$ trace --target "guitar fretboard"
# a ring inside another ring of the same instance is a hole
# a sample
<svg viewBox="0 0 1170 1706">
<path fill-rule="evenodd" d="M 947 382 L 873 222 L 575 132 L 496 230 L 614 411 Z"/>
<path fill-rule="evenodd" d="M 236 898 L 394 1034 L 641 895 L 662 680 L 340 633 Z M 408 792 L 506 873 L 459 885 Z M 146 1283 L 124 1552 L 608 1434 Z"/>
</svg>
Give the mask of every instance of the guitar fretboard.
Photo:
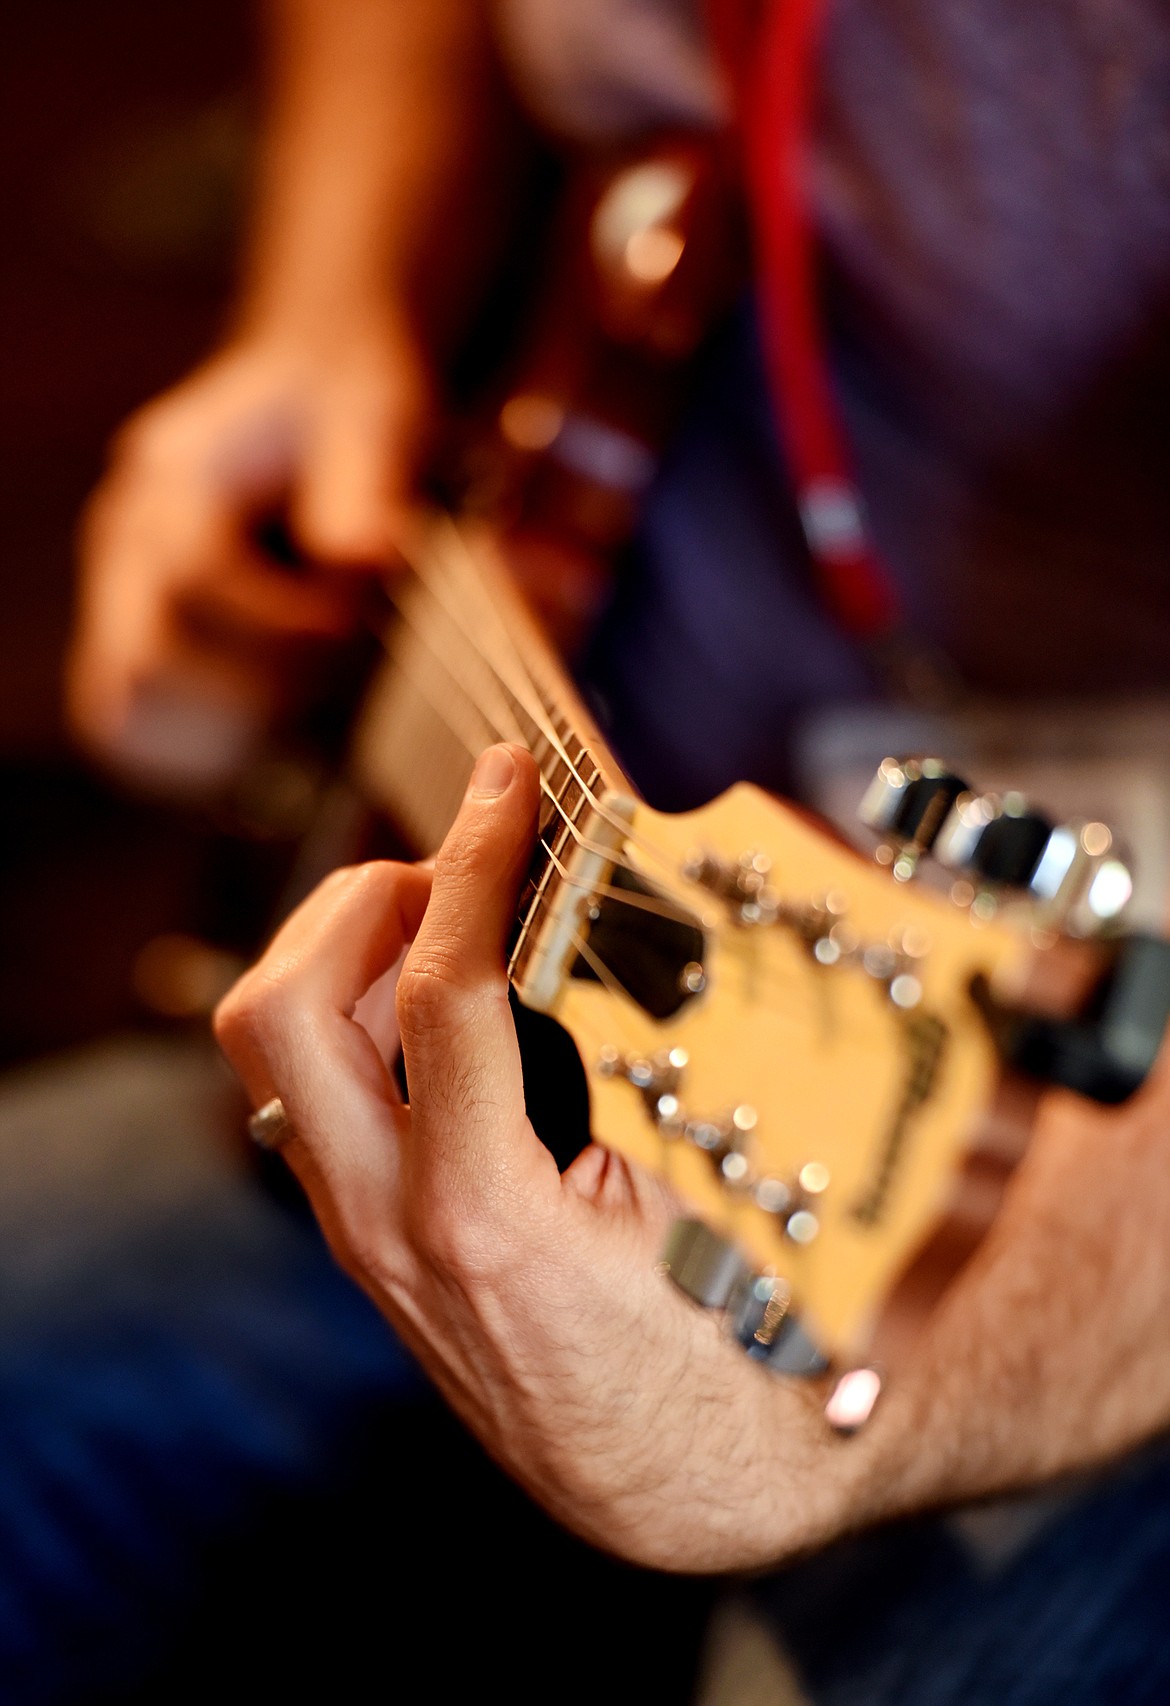
<svg viewBox="0 0 1170 1706">
<path fill-rule="evenodd" d="M 359 784 L 392 819 L 420 855 L 435 851 L 454 819 L 476 757 L 493 741 L 519 741 L 533 752 L 544 778 L 534 858 L 519 900 L 512 973 L 522 967 L 528 943 L 555 896 L 584 821 L 605 790 L 628 787 L 544 637 L 524 607 L 492 545 L 442 517 L 411 556 L 416 571 L 410 582 L 395 589 L 396 614 L 386 637 L 387 665 L 368 699 L 353 756 Z"/>
</svg>

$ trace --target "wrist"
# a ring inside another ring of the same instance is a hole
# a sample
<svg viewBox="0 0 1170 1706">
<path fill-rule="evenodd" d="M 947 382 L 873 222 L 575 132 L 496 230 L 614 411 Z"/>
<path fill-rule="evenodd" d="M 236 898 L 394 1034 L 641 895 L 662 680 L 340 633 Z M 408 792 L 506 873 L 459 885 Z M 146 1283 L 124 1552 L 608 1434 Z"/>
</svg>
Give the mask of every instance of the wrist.
<svg viewBox="0 0 1170 1706">
<path fill-rule="evenodd" d="M 327 282 L 254 281 L 246 286 L 228 326 L 228 343 L 291 352 L 312 359 L 336 360 L 341 353 L 365 351 L 373 358 L 383 355 L 427 370 L 431 365 L 410 311 L 397 294 L 364 281 L 331 279 Z"/>
</svg>

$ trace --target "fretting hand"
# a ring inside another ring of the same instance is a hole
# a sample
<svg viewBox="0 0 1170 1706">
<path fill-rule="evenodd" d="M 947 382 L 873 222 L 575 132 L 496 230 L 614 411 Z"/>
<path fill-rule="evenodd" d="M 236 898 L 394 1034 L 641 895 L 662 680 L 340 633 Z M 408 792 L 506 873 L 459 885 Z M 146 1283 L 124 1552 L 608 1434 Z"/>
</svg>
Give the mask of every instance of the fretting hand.
<svg viewBox="0 0 1170 1706">
<path fill-rule="evenodd" d="M 528 1124 L 502 956 L 531 840 L 538 794 L 534 764 L 518 750 L 494 748 L 481 760 L 459 817 L 433 868 L 378 864 L 335 874 L 293 916 L 218 1013 L 218 1035 L 256 1105 L 281 1097 L 290 1123 L 284 1152 L 303 1183 L 336 1251 L 491 1452 L 551 1511 L 587 1538 L 639 1562 L 699 1571 L 761 1567 L 884 1515 L 1016 1485 L 1099 1460 L 1136 1442 L 1170 1419 L 1169 1276 L 1162 1255 L 1170 1238 L 1170 1073 L 1164 1060 L 1144 1092 L 1121 1111 L 1090 1108 L 1070 1095 L 1052 1095 L 996 1227 L 935 1314 L 912 1364 L 897 1372 L 870 1423 L 853 1440 L 835 1438 L 821 1414 L 822 1393 L 756 1365 L 656 1270 L 663 1235 L 679 1205 L 656 1179 L 593 1146 L 562 1176 Z M 412 1099 L 404 1107 L 386 1063 L 400 1040 Z M 400 960 L 395 1023 L 386 997 Z"/>
</svg>

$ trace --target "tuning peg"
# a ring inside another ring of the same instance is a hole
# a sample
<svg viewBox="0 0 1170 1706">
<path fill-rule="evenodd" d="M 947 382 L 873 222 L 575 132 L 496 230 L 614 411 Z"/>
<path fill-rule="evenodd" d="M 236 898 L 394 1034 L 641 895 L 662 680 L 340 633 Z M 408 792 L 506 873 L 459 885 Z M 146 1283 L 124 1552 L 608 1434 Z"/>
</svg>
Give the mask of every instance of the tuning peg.
<svg viewBox="0 0 1170 1706">
<path fill-rule="evenodd" d="M 1105 824 L 1095 821 L 1059 825 L 1029 807 L 1019 793 L 959 796 L 935 843 L 934 852 L 940 863 L 972 880 L 976 902 L 985 897 L 984 911 L 994 909 L 996 891 L 1017 890 L 1038 906 L 1038 923 L 1071 928 L 1075 934 L 1088 935 L 1115 921 L 1132 895 L 1133 883 L 1128 868 L 1115 852 L 1113 836 Z"/>
<path fill-rule="evenodd" d="M 791 1311 L 792 1297 L 787 1283 L 775 1275 L 753 1273 L 731 1244 L 696 1219 L 681 1219 L 672 1224 L 660 1266 L 691 1300 L 703 1307 L 724 1311 L 732 1335 L 753 1359 L 763 1361 L 776 1372 L 812 1378 L 825 1372 L 829 1365 L 822 1352 Z"/>
<path fill-rule="evenodd" d="M 941 864 L 969 875 L 977 882 L 995 887 L 1028 888 L 1057 833 L 1055 824 L 1041 814 L 1029 809 L 1022 795 L 1016 793 L 975 795 L 968 792 L 959 796 L 935 843 L 934 852 Z"/>
<path fill-rule="evenodd" d="M 881 863 L 892 864 L 894 875 L 902 881 L 911 877 L 921 855 L 932 848 L 957 799 L 969 791 L 967 782 L 952 772 L 941 759 L 930 757 L 897 759 L 889 756 L 881 763 L 858 809 L 861 820 L 882 838 L 877 855 Z"/>
</svg>

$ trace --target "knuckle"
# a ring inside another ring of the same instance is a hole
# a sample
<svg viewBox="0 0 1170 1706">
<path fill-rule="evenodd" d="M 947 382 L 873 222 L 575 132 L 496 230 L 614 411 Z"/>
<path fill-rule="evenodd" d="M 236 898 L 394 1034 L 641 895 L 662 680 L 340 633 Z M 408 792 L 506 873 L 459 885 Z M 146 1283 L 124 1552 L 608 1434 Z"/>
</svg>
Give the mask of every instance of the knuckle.
<svg viewBox="0 0 1170 1706">
<path fill-rule="evenodd" d="M 343 865 L 333 869 L 321 880 L 317 893 L 322 896 L 341 896 L 355 888 L 371 867 L 360 865 Z"/>
<path fill-rule="evenodd" d="M 314 897 L 321 910 L 319 916 L 326 920 L 335 920 L 352 913 L 361 916 L 381 916 L 393 910 L 397 894 L 410 867 L 400 863 L 385 861 L 374 861 L 368 863 L 338 868 L 323 880 Z"/>
<path fill-rule="evenodd" d="M 472 975 L 454 952 L 428 950 L 425 955 L 410 955 L 402 969 L 396 993 L 396 1012 L 401 1035 L 405 1046 L 455 1040 L 473 1032 L 477 1017 L 491 1004 L 507 1001 L 507 981 L 502 967 Z M 451 1076 L 446 1087 L 448 1098 L 466 1106 L 479 1076 L 469 1064 Z"/>
<path fill-rule="evenodd" d="M 425 953 L 414 952 L 408 957 L 399 979 L 396 998 L 398 1019 L 404 1034 L 413 1035 L 456 1027 L 465 1010 L 469 993 L 456 961 L 451 955 L 433 949 Z"/>
<path fill-rule="evenodd" d="M 334 1201 L 327 1210 L 317 1205 L 318 1219 L 332 1257 L 349 1278 L 360 1286 L 379 1286 L 389 1274 L 383 1246 L 367 1218 L 353 1211 L 345 1204 Z"/>
<path fill-rule="evenodd" d="M 351 1184 L 349 1188 L 338 1188 L 335 1181 L 329 1192 L 328 1209 L 323 1211 L 318 1203 L 319 1217 L 333 1256 L 353 1280 L 384 1295 L 391 1295 L 402 1287 L 412 1263 L 401 1235 L 401 1218 L 388 1202 L 380 1200 L 363 1185 Z"/>
<path fill-rule="evenodd" d="M 172 447 L 174 432 L 174 416 L 178 412 L 175 392 L 170 392 L 144 405 L 126 420 L 111 439 L 110 448 L 111 463 L 116 467 L 147 468 L 168 457 Z"/>
<path fill-rule="evenodd" d="M 281 977 L 270 975 L 260 966 L 245 974 L 221 1001 L 213 1014 L 213 1029 L 217 1040 L 229 1055 L 243 1047 L 263 1044 L 286 1022 L 288 1001 Z"/>
<path fill-rule="evenodd" d="M 405 867 L 395 862 L 381 860 L 337 867 L 323 879 L 318 892 L 342 901 L 377 896 L 383 889 L 392 891 Z"/>
</svg>

